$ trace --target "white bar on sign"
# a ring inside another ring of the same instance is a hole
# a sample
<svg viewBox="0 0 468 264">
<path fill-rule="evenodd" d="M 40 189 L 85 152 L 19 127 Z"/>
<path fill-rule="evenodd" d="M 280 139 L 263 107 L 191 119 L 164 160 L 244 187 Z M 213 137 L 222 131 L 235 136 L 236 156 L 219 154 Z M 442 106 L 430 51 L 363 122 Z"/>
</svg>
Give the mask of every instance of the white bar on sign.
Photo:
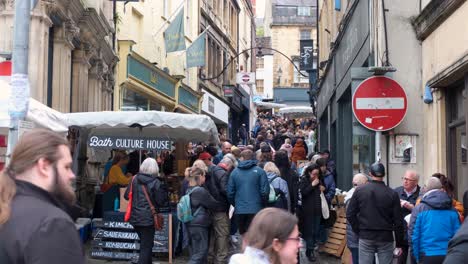
<svg viewBox="0 0 468 264">
<path fill-rule="evenodd" d="M 356 109 L 376 109 L 374 110 L 380 109 L 378 110 L 385 109 L 404 109 L 404 105 L 405 99 L 402 97 L 389 97 L 387 98 L 357 98 L 356 101 Z"/>
</svg>

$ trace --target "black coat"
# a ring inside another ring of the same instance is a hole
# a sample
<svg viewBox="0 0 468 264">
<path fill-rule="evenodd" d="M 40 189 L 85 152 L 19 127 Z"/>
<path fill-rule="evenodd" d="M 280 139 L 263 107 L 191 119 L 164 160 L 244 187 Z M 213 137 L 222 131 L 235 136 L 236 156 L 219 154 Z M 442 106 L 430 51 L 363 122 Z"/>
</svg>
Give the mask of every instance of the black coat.
<svg viewBox="0 0 468 264">
<path fill-rule="evenodd" d="M 453 264 L 464 263 L 468 258 L 468 221 L 465 221 L 453 238 L 449 241 L 447 254 L 444 261 L 444 264 Z"/>
<path fill-rule="evenodd" d="M 299 208 L 298 212 L 300 220 L 304 234 L 311 234 L 314 232 L 311 224 L 317 216 L 322 216 L 321 206 L 320 189 L 320 183 L 316 186 L 312 186 L 312 181 L 311 183 L 310 177 L 302 177 L 299 184 L 299 190 L 301 194 L 301 198 L 302 204 Z"/>
<path fill-rule="evenodd" d="M 220 208 L 220 212 L 228 212 L 230 205 L 227 198 L 227 186 L 229 179 L 230 172 L 226 170 L 219 165 L 215 167 L 210 171 L 209 181 L 205 183 L 208 190 L 215 200 L 224 205 Z"/>
<path fill-rule="evenodd" d="M 403 218 L 401 215 L 401 209 L 400 200 L 397 193 L 390 188 L 382 181 L 372 181 L 367 184 L 356 188 L 347 209 L 347 219 L 351 225 L 353 230 L 360 238 L 377 241 L 383 241 L 390 242 L 394 241 L 393 232 L 395 232 L 396 246 L 400 248 L 403 244 L 404 231 L 403 226 Z"/>
<path fill-rule="evenodd" d="M 46 191 L 28 182 L 20 181 L 16 181 L 17 187 L 17 192 L 11 204 L 11 215 L 9 219 L 0 229 L 0 263 L 17 264 L 35 263 L 36 264 L 80 264 L 85 263 L 85 259 L 79 237 L 74 223 L 62 208 L 62 204 L 58 201 Z"/>
<path fill-rule="evenodd" d="M 146 186 L 147 191 L 153 205 L 156 209 L 168 206 L 168 196 L 167 187 L 162 181 L 157 178 L 150 175 L 138 173 L 135 177 L 135 179 L 132 179 L 133 184 L 132 191 L 133 195 L 132 202 L 132 207 L 131 216 L 129 222 L 134 226 L 153 226 L 154 222 L 150 207 L 142 188 Z M 124 198 L 128 200 L 129 198 L 130 184 L 125 193 Z"/>
<path fill-rule="evenodd" d="M 195 218 L 187 225 L 194 226 L 201 226 L 206 227 L 210 226 L 212 222 L 211 217 L 211 212 L 219 212 L 224 206 L 223 204 L 215 200 L 211 194 L 203 187 L 189 187 L 187 192 L 193 190 L 190 195 L 190 199 L 192 214 Z"/>
</svg>

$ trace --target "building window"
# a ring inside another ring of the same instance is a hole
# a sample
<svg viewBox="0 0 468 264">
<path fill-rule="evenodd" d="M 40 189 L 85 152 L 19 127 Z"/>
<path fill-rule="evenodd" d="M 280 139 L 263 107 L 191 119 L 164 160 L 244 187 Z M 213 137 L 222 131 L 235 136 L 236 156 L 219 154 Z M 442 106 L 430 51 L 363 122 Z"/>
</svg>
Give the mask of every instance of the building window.
<svg viewBox="0 0 468 264">
<path fill-rule="evenodd" d="M 306 29 L 304 30 L 300 30 L 300 39 L 303 40 L 307 40 L 311 39 L 311 31 L 310 29 Z"/>
<path fill-rule="evenodd" d="M 455 194 L 458 199 L 462 199 L 464 193 L 468 188 L 468 178 L 465 176 L 468 175 L 468 164 L 467 151 L 468 143 L 466 134 L 467 130 L 468 104 L 467 94 L 468 76 L 465 81 L 462 81 L 452 87 L 447 88 L 447 125 L 448 129 L 447 154 L 448 176 L 456 187 Z"/>
<path fill-rule="evenodd" d="M 260 95 L 264 93 L 264 80 L 261 80 L 257 79 L 256 82 L 256 87 L 257 95 L 258 93 Z"/>
<path fill-rule="evenodd" d="M 311 16 L 311 7 L 307 6 L 300 6 L 298 7 L 297 8 L 297 15 L 300 16 Z"/>
<path fill-rule="evenodd" d="M 149 110 L 148 107 L 148 99 L 143 95 L 132 90 L 128 89 L 122 89 L 122 102 L 121 111 L 145 111 Z"/>
<path fill-rule="evenodd" d="M 294 63 L 294 65 L 297 67 L 294 67 L 294 74 L 293 78 L 294 78 L 293 82 L 296 84 L 307 84 L 309 83 L 309 79 L 308 74 L 306 71 L 300 71 L 301 73 L 305 75 L 306 76 L 301 75 L 298 71 L 297 69 L 299 69 L 300 65 L 300 64 L 299 60 L 295 60 Z"/>
<path fill-rule="evenodd" d="M 298 7 L 296 6 L 275 6 L 276 16 L 296 16 L 298 12 Z"/>
<path fill-rule="evenodd" d="M 264 58 L 262 57 L 260 58 L 256 58 L 256 67 L 257 69 L 261 69 L 264 68 Z"/>
</svg>

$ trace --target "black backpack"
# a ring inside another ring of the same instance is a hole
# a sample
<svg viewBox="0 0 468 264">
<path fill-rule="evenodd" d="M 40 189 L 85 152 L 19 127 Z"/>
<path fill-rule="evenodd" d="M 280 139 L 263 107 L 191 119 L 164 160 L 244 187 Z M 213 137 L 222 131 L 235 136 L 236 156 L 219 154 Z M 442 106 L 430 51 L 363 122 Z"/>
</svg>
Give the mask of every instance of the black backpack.
<svg viewBox="0 0 468 264">
<path fill-rule="evenodd" d="M 275 192 L 277 198 L 275 202 L 269 203 L 268 202 L 268 207 L 272 207 L 279 208 L 283 209 L 288 210 L 288 202 L 286 196 L 284 192 L 278 188 L 274 188 Z M 274 176 L 273 178 L 269 180 L 269 183 L 271 187 L 271 184 L 275 179 L 279 177 L 280 176 Z"/>
</svg>

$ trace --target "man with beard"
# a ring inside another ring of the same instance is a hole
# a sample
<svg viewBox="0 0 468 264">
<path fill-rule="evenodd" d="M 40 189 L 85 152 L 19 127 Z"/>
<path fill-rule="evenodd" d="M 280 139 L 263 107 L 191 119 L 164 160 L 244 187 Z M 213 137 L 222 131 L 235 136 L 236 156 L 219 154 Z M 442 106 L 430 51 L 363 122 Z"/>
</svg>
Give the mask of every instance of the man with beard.
<svg viewBox="0 0 468 264">
<path fill-rule="evenodd" d="M 38 264 L 57 264 L 61 263 L 74 264 L 83 264 L 85 260 L 76 228 L 74 223 L 64 210 L 66 206 L 73 204 L 76 199 L 71 185 L 75 178 L 72 168 L 72 159 L 67 141 L 61 136 L 53 132 L 45 130 L 33 130 L 23 135 L 13 151 L 10 162 L 0 175 L 0 263 L 19 264 L 33 263 Z"/>
</svg>

